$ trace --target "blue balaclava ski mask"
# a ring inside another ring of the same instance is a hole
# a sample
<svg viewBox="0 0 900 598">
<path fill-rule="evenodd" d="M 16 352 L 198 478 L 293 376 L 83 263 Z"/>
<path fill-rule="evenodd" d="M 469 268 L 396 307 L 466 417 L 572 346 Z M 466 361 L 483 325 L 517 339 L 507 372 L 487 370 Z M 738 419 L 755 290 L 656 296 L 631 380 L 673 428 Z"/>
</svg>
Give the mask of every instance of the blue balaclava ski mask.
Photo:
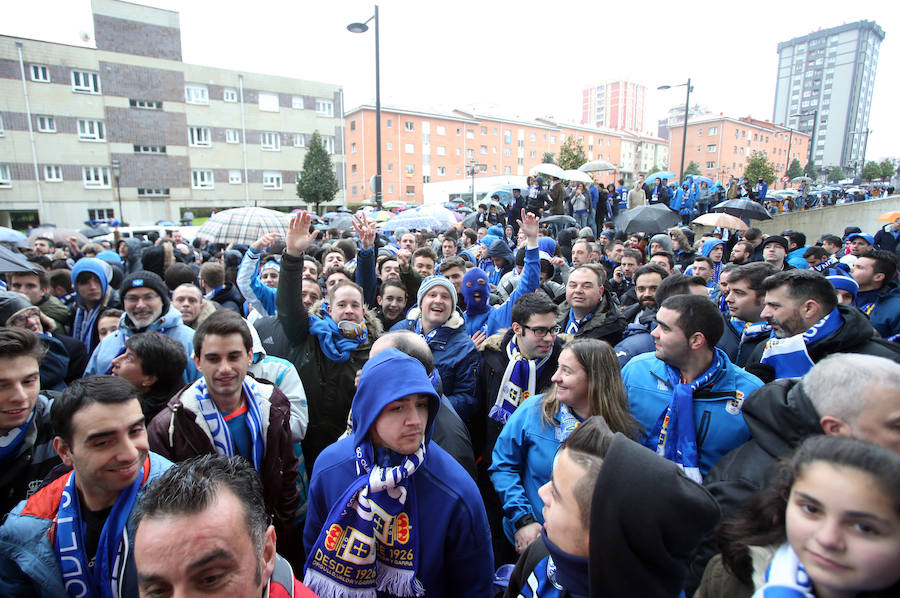
<svg viewBox="0 0 900 598">
<path fill-rule="evenodd" d="M 486 313 L 489 309 L 489 298 L 490 292 L 487 274 L 479 268 L 472 268 L 464 275 L 461 290 L 465 299 L 467 312 L 477 314 Z"/>
</svg>

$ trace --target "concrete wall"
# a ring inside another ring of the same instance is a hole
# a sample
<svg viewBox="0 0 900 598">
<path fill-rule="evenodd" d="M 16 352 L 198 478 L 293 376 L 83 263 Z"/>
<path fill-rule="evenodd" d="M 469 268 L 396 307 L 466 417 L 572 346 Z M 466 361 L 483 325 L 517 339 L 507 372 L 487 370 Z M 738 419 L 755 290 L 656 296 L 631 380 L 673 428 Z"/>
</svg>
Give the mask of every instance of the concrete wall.
<svg viewBox="0 0 900 598">
<path fill-rule="evenodd" d="M 798 230 L 807 234 L 808 244 L 815 243 L 822 234 L 831 233 L 841 236 L 846 226 L 857 226 L 867 233 L 872 234 L 887 223 L 876 221 L 877 216 L 889 211 L 900 211 L 900 195 L 894 195 L 889 197 L 842 205 L 775 216 L 772 220 L 758 221 L 750 221 L 753 225 L 758 227 L 766 234 L 777 234 L 786 229 Z"/>
</svg>

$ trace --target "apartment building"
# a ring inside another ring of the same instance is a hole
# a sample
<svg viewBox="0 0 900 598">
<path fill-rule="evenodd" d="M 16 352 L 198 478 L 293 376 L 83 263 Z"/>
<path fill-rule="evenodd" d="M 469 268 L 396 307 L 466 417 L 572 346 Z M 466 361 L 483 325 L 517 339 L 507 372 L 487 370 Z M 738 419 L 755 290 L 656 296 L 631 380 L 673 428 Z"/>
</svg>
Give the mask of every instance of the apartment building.
<svg viewBox="0 0 900 598">
<path fill-rule="evenodd" d="M 666 168 L 668 148 L 663 140 L 649 137 L 640 137 L 612 130 L 556 122 L 549 119 L 522 120 L 455 110 L 447 114 L 392 107 L 382 107 L 382 189 L 385 201 L 397 200 L 422 203 L 422 187 L 425 183 L 466 179 L 471 165 L 476 169 L 476 176 L 527 175 L 531 168 L 543 162 L 546 152 L 558 158 L 562 143 L 571 136 L 582 144 L 588 160 L 603 159 L 617 166 L 617 170 L 600 174 L 600 181 L 610 182 L 619 177 L 631 178 L 644 162 L 635 163 L 636 148 L 633 139 L 641 139 L 642 147 L 654 146 L 650 153 Z M 349 110 L 344 116 L 347 151 L 348 202 L 360 202 L 370 196 L 369 180 L 376 174 L 375 108 L 369 104 Z M 623 160 L 623 139 L 632 144 L 630 160 Z"/>
<path fill-rule="evenodd" d="M 582 124 L 616 130 L 643 131 L 644 125 L 646 87 L 640 84 L 623 80 L 612 80 L 585 88 L 582 92 Z"/>
<path fill-rule="evenodd" d="M 333 203 L 343 203 L 342 89 L 339 85 L 187 64 L 182 61 L 179 15 L 175 12 L 112 0 L 92 0 L 96 49 L 0 35 L 0 225 L 26 226 L 43 220 L 74 227 L 91 218 L 119 218 L 135 224 L 178 219 L 184 211 L 256 205 L 284 209 L 297 207 L 296 182 L 312 133 L 318 131 L 330 153 L 342 189 Z"/>
<path fill-rule="evenodd" d="M 684 164 L 686 169 L 691 160 L 698 163 L 702 175 L 724 182 L 731 176 L 741 177 L 753 151 L 762 151 L 774 165 L 776 174 L 779 179 L 784 176 L 791 161 L 796 158 L 804 166 L 808 157 L 810 137 L 798 131 L 749 117 L 738 118 L 705 115 L 694 120 L 688 119 L 687 138 Z M 681 162 L 681 153 L 684 130 L 683 122 L 670 127 L 669 152 L 670 171 L 677 171 Z"/>
</svg>

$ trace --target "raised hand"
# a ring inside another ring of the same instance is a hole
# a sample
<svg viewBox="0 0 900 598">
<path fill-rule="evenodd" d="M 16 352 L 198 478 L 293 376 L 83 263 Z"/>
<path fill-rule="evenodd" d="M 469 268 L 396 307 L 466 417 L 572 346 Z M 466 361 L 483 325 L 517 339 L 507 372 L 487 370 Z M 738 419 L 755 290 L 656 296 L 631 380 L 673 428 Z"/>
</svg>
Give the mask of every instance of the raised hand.
<svg viewBox="0 0 900 598">
<path fill-rule="evenodd" d="M 406 272 L 409 266 L 412 254 L 409 250 L 405 249 L 400 249 L 397 254 L 397 258 L 401 271 Z"/>
<path fill-rule="evenodd" d="M 375 234 L 375 229 L 374 222 L 368 220 L 364 213 L 358 216 L 354 214 L 352 225 L 360 240 L 360 248 L 363 250 L 369 250 L 374 246 Z"/>
<path fill-rule="evenodd" d="M 518 221 L 521 231 L 525 234 L 529 244 L 532 245 L 536 243 L 539 235 L 539 224 L 540 220 L 537 216 L 522 209 L 521 212 L 521 219 Z"/>
<path fill-rule="evenodd" d="M 310 228 L 311 218 L 309 212 L 302 211 L 292 217 L 289 226 L 286 242 L 286 253 L 294 257 L 300 257 L 309 246 L 313 243 L 320 231 L 316 230 L 310 232 Z"/>
<path fill-rule="evenodd" d="M 281 234 L 277 232 L 271 232 L 265 234 L 251 244 L 251 249 L 258 253 L 265 247 L 270 247 L 274 242 Z"/>
</svg>

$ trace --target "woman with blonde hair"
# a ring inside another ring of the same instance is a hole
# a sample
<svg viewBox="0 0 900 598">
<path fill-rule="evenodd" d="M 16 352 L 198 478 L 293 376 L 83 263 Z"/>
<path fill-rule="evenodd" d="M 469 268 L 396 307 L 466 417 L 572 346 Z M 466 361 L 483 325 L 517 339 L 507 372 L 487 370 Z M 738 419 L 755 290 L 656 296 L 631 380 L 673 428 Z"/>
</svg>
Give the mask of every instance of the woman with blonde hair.
<svg viewBox="0 0 900 598">
<path fill-rule="evenodd" d="M 566 344 L 559 356 L 557 371 L 551 379 L 554 384 L 546 394 L 527 397 L 509 418 L 494 446 L 490 476 L 504 509 L 504 531 L 520 555 L 540 535 L 543 503 L 538 494 L 538 489 L 550 480 L 554 457 L 560 445 L 581 422 L 593 415 L 602 415 L 613 432 L 621 432 L 632 439 L 638 435 L 639 427 L 629 412 L 626 392 L 621 377 L 618 361 L 612 348 L 608 343 L 594 339 L 576 339 Z"/>
</svg>

